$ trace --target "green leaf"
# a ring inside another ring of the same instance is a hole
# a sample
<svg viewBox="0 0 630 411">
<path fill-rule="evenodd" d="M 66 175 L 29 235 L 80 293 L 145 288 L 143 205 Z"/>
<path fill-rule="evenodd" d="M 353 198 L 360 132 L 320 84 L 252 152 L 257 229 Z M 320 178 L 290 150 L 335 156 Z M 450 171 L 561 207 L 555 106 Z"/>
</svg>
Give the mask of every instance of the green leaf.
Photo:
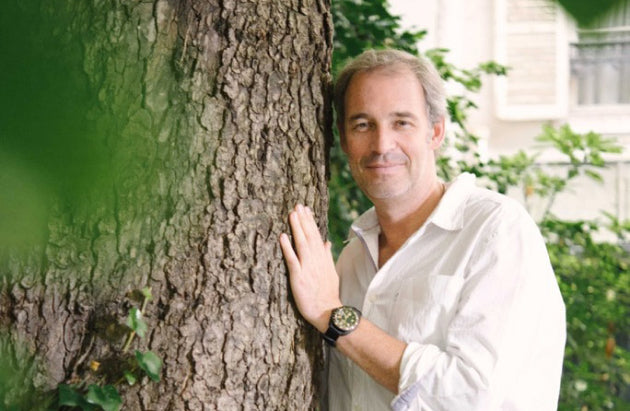
<svg viewBox="0 0 630 411">
<path fill-rule="evenodd" d="M 86 402 L 82 394 L 81 394 L 73 387 L 65 384 L 61 384 L 58 386 L 59 400 L 59 406 L 81 407 L 85 410 L 84 406 Z"/>
<path fill-rule="evenodd" d="M 135 375 L 129 371 L 125 371 L 124 374 L 124 376 L 127 382 L 130 386 L 133 386 L 137 381 L 137 379 Z"/>
<path fill-rule="evenodd" d="M 586 169 L 584 173 L 592 179 L 600 183 L 603 183 L 603 179 L 601 175 L 598 173 L 594 171 Z"/>
<path fill-rule="evenodd" d="M 115 387 L 111 385 L 107 385 L 103 387 L 93 384 L 88 387 L 88 392 L 86 398 L 88 403 L 100 406 L 105 411 L 119 411 L 122 404 L 122 400 Z"/>
<path fill-rule="evenodd" d="M 126 323 L 129 328 L 136 332 L 136 334 L 142 338 L 144 338 L 145 334 L 148 329 L 147 323 L 143 320 L 141 311 L 138 308 L 134 307 L 130 310 L 130 312 Z"/>
<path fill-rule="evenodd" d="M 144 297 L 147 301 L 151 301 L 153 299 L 152 294 L 151 288 L 149 287 L 144 287 L 141 291 Z"/>
<path fill-rule="evenodd" d="M 600 0 L 596 2 L 588 0 L 556 0 L 578 23 L 579 27 L 587 27 L 600 19 L 608 13 L 612 12 L 616 7 L 620 10 L 627 1 L 628 0 Z"/>
<path fill-rule="evenodd" d="M 150 351 L 145 352 L 147 353 L 142 353 L 136 350 L 135 352 L 136 358 L 141 369 L 145 371 L 148 376 L 154 381 L 160 381 L 160 376 L 162 365 L 162 361 L 157 355 Z"/>
</svg>

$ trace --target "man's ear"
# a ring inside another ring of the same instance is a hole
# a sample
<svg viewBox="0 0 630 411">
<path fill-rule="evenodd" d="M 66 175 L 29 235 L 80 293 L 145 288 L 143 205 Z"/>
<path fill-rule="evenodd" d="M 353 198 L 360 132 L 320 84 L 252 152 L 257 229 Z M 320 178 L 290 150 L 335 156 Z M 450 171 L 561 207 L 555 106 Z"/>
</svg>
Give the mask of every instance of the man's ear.
<svg viewBox="0 0 630 411">
<path fill-rule="evenodd" d="M 440 147 L 444 139 L 445 135 L 445 118 L 443 117 L 433 124 L 432 131 L 432 136 L 430 140 L 430 145 L 431 149 L 436 150 Z"/>
</svg>

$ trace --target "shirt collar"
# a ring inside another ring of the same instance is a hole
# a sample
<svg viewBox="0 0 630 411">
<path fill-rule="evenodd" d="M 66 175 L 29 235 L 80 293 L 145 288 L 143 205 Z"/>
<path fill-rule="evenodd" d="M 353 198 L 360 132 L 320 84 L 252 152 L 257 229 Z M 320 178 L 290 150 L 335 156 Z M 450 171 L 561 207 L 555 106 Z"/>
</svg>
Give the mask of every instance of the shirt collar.
<svg viewBox="0 0 630 411">
<path fill-rule="evenodd" d="M 375 229 L 380 229 L 378 221 L 374 207 L 373 206 L 354 221 L 351 227 L 353 232 L 358 233 L 366 232 Z"/>
<path fill-rule="evenodd" d="M 363 214 L 352 224 L 348 240 L 349 242 L 354 237 L 359 238 L 367 250 L 371 258 L 375 271 L 378 271 L 378 257 L 379 253 L 378 246 L 378 240 L 380 232 L 380 228 L 374 207 L 372 207 Z"/>
</svg>

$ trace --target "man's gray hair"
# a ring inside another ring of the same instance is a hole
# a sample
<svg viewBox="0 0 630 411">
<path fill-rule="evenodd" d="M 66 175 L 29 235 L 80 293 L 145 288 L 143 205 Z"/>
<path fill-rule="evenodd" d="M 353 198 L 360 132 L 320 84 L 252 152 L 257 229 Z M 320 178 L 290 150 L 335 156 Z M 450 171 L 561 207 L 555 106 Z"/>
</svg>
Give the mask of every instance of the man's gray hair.
<svg viewBox="0 0 630 411">
<path fill-rule="evenodd" d="M 446 105 L 446 97 L 443 81 L 434 65 L 428 60 L 422 57 L 418 57 L 404 51 L 389 49 L 383 50 L 367 50 L 348 63 L 340 73 L 335 83 L 333 98 L 339 124 L 343 124 L 345 116 L 345 93 L 354 74 L 379 69 L 393 69 L 397 66 L 403 65 L 409 68 L 417 78 L 422 86 L 427 109 L 427 116 L 432 124 L 437 122 L 446 117 L 447 112 Z"/>
</svg>

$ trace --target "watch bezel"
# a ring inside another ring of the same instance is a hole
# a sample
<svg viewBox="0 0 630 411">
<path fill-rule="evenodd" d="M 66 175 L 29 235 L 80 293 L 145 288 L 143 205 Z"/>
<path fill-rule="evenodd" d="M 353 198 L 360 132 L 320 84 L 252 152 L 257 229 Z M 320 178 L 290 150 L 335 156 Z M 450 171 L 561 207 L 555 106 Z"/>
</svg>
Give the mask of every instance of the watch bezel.
<svg viewBox="0 0 630 411">
<path fill-rule="evenodd" d="M 343 306 L 334 310 L 331 314 L 330 322 L 342 333 L 346 334 L 352 331 L 357 328 L 360 320 L 361 314 L 359 310 L 351 306 Z M 351 323 L 347 321 L 346 315 L 353 315 L 354 319 Z"/>
</svg>

